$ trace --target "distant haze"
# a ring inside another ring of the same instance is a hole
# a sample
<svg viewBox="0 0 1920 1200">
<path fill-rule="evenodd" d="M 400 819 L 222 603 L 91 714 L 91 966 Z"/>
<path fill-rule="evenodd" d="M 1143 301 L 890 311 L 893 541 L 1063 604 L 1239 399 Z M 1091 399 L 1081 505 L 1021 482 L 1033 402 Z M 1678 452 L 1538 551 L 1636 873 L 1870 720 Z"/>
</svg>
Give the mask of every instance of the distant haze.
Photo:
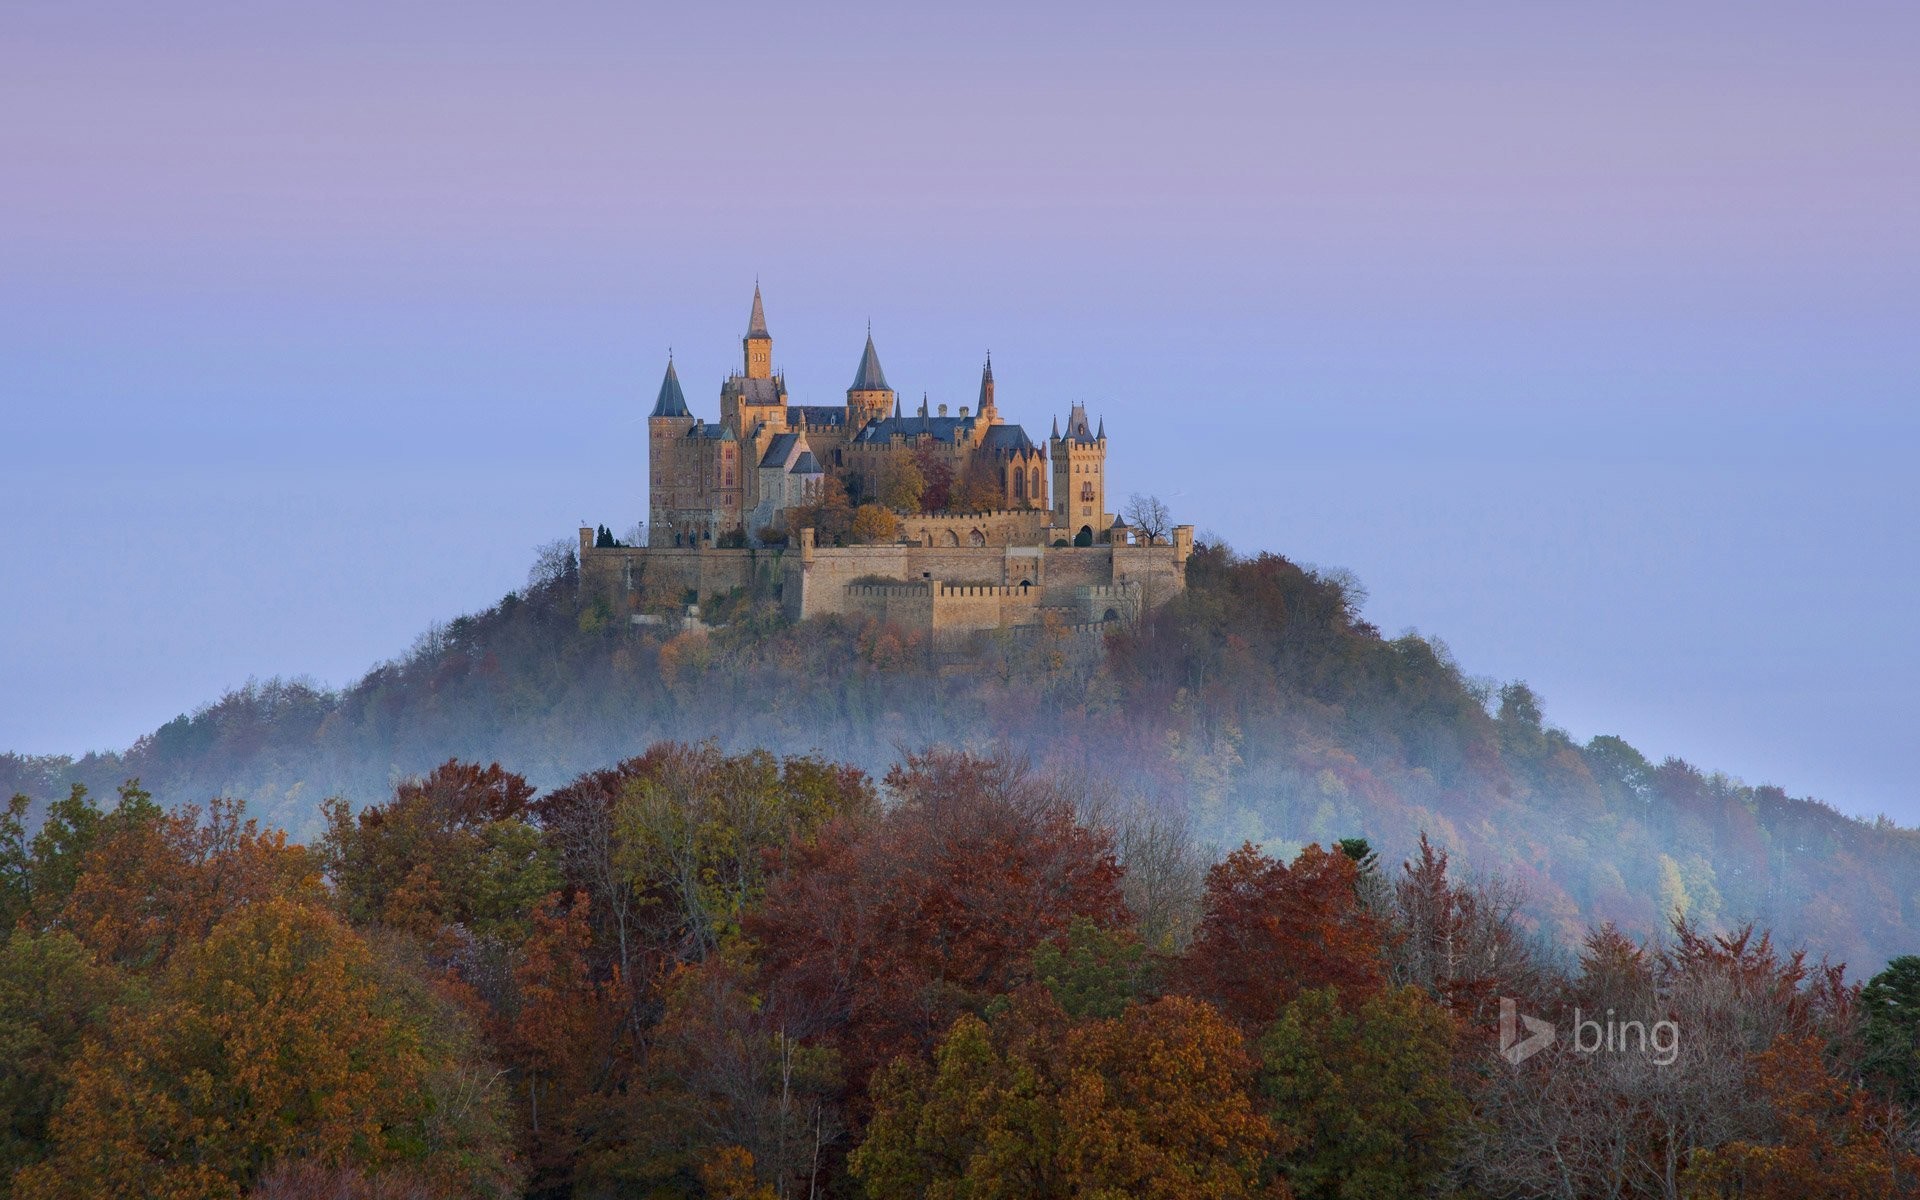
<svg viewBox="0 0 1920 1200">
<path fill-rule="evenodd" d="M 795 402 L 842 400 L 869 321 L 889 378 L 905 397 L 971 405 L 981 356 L 992 349 L 1002 412 L 1037 433 L 1076 400 L 1107 419 L 1111 495 L 1148 490 L 1228 542 L 1358 574 L 1375 624 L 1442 636 L 1468 671 L 1533 684 L 1551 722 L 1826 799 L 1846 811 L 1920 821 L 1912 755 L 1920 580 L 1920 8 L 1888 4 L 1186 6 L 883 6 L 387 5 L 13 3 L 0 19 L 0 751 L 114 748 L 252 676 L 303 675 L 343 684 L 428 626 L 520 585 L 535 543 L 644 517 L 644 417 L 671 344 L 695 413 L 713 418 L 757 275 Z"/>
</svg>

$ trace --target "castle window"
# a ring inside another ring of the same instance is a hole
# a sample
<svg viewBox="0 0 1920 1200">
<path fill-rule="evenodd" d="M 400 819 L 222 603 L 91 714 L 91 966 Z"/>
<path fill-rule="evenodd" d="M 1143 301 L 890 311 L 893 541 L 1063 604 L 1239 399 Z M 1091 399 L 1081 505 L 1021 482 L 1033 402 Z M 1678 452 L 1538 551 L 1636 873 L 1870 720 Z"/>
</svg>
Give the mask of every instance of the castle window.
<svg viewBox="0 0 1920 1200">
<path fill-rule="evenodd" d="M 1084 501 L 1092 501 L 1095 497 L 1094 487 L 1091 481 L 1086 481 L 1082 483 L 1081 498 Z"/>
</svg>

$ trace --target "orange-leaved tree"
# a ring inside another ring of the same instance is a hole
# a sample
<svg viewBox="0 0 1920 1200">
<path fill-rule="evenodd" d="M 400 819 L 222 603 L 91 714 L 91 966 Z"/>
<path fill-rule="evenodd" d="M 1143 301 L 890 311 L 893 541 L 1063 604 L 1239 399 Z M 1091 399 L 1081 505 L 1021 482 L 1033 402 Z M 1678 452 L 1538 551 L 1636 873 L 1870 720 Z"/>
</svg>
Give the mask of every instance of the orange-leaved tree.
<svg viewBox="0 0 1920 1200">
<path fill-rule="evenodd" d="M 1779 1037 L 1753 1060 L 1753 1083 L 1768 1102 L 1774 1129 L 1771 1140 L 1736 1140 L 1694 1155 L 1682 1181 L 1689 1197 L 1740 1197 L 1749 1200 L 1792 1200 L 1815 1196 L 1841 1200 L 1920 1195 L 1920 1158 L 1889 1137 L 1888 1111 L 1865 1089 L 1836 1073 L 1824 1058 L 1822 1037 L 1788 1035 Z"/>
<path fill-rule="evenodd" d="M 53 1154 L 17 1177 L 21 1197 L 84 1197 L 119 1195 L 172 1198 L 240 1196 L 276 1161 L 308 1161 L 368 1168 L 419 1166 L 433 1145 L 430 1041 L 381 985 L 367 944 L 324 908 L 273 897 L 227 916 L 205 941 L 174 956 L 150 998 L 122 1007 L 72 1065 L 66 1101 L 52 1120 Z M 439 1148 L 451 1158 L 497 1156 L 499 1149 L 470 1144 Z M 515 1181 L 511 1170 L 480 1171 L 502 1193 Z"/>
<path fill-rule="evenodd" d="M 875 1200 L 919 1198 L 1119 1196 L 1206 1200 L 1288 1195 L 1284 1183 L 1266 1183 L 1268 1157 L 1286 1144 L 1249 1096 L 1254 1066 L 1240 1032 L 1209 1005 L 1183 996 L 1128 1006 L 1120 1016 L 1073 1021 L 1040 987 L 1028 987 L 989 1020 L 963 1014 L 942 1041 L 931 1065 L 905 1055 L 874 1078 L 872 1122 L 849 1167 Z"/>
<path fill-rule="evenodd" d="M 1248 843 L 1214 866 L 1206 877 L 1204 917 L 1175 977 L 1176 988 L 1214 1002 L 1224 1013 L 1256 1029 L 1264 1028 L 1304 989 L 1334 987 L 1344 1005 L 1356 1005 L 1383 987 L 1382 922 L 1364 908 L 1357 890 L 1358 866 L 1349 856 L 1310 845 L 1289 865 L 1270 858 Z"/>
</svg>

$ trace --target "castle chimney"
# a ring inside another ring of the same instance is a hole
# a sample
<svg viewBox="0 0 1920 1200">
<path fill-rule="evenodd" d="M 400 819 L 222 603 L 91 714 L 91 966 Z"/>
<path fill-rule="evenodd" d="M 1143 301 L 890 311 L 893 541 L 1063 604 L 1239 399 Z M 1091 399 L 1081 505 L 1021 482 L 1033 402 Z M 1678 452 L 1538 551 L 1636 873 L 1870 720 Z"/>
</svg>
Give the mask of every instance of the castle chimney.
<svg viewBox="0 0 1920 1200">
<path fill-rule="evenodd" d="M 964 419 L 969 416 L 969 406 L 961 406 L 959 409 L 959 416 Z"/>
<path fill-rule="evenodd" d="M 943 403 L 938 406 L 938 416 L 945 418 L 948 414 L 946 404 Z"/>
</svg>

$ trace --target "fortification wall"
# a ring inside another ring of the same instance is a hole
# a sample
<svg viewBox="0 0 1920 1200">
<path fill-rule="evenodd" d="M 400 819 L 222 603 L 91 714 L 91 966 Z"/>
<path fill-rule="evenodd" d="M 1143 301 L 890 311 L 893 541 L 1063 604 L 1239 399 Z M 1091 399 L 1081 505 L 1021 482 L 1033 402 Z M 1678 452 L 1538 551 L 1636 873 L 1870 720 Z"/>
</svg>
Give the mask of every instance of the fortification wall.
<svg viewBox="0 0 1920 1200">
<path fill-rule="evenodd" d="M 853 547 L 803 548 L 799 553 L 789 553 L 783 563 L 783 604 L 793 619 L 846 611 L 845 590 L 851 584 L 876 579 L 916 582 L 938 581 L 949 584 L 1000 585 L 1007 583 L 1006 552 L 1000 548 L 930 548 L 890 545 Z"/>
<path fill-rule="evenodd" d="M 855 585 L 844 587 L 840 611 L 870 618 L 909 629 L 927 629 L 933 626 L 933 598 L 931 586 L 910 584 L 890 585 Z"/>
<path fill-rule="evenodd" d="M 1007 510 L 965 515 L 915 515 L 901 517 L 902 536 L 931 548 L 963 548 L 977 545 L 990 547 L 1043 545 L 1051 515 L 1044 509 Z"/>
<path fill-rule="evenodd" d="M 757 596 L 778 597 L 791 619 L 852 612 L 912 628 L 946 630 L 1005 628 L 1038 622 L 1041 608 L 1055 609 L 1076 621 L 1097 624 L 1110 612 L 1126 620 L 1164 603 L 1184 587 L 1184 566 L 1191 549 L 1191 529 L 1181 526 L 1170 543 L 1153 546 L 1106 544 L 1087 547 L 895 545 L 843 547 L 815 547 L 811 530 L 800 530 L 794 546 L 785 550 L 696 548 L 593 548 L 591 530 L 581 529 L 580 563 L 582 592 L 640 607 L 668 608 L 683 604 L 690 594 L 702 601 L 740 589 Z"/>
<path fill-rule="evenodd" d="M 779 551 L 744 549 L 649 547 L 594 548 L 592 530 L 582 528 L 579 557 L 582 592 L 616 602 L 631 597 L 642 606 L 675 606 L 684 603 L 689 592 L 702 601 L 737 590 L 773 597 L 781 581 Z"/>
<path fill-rule="evenodd" d="M 936 583 L 931 588 L 933 631 L 950 632 L 999 629 L 1034 623 L 1039 620 L 1041 588 L 1019 586 L 952 586 Z"/>
</svg>

